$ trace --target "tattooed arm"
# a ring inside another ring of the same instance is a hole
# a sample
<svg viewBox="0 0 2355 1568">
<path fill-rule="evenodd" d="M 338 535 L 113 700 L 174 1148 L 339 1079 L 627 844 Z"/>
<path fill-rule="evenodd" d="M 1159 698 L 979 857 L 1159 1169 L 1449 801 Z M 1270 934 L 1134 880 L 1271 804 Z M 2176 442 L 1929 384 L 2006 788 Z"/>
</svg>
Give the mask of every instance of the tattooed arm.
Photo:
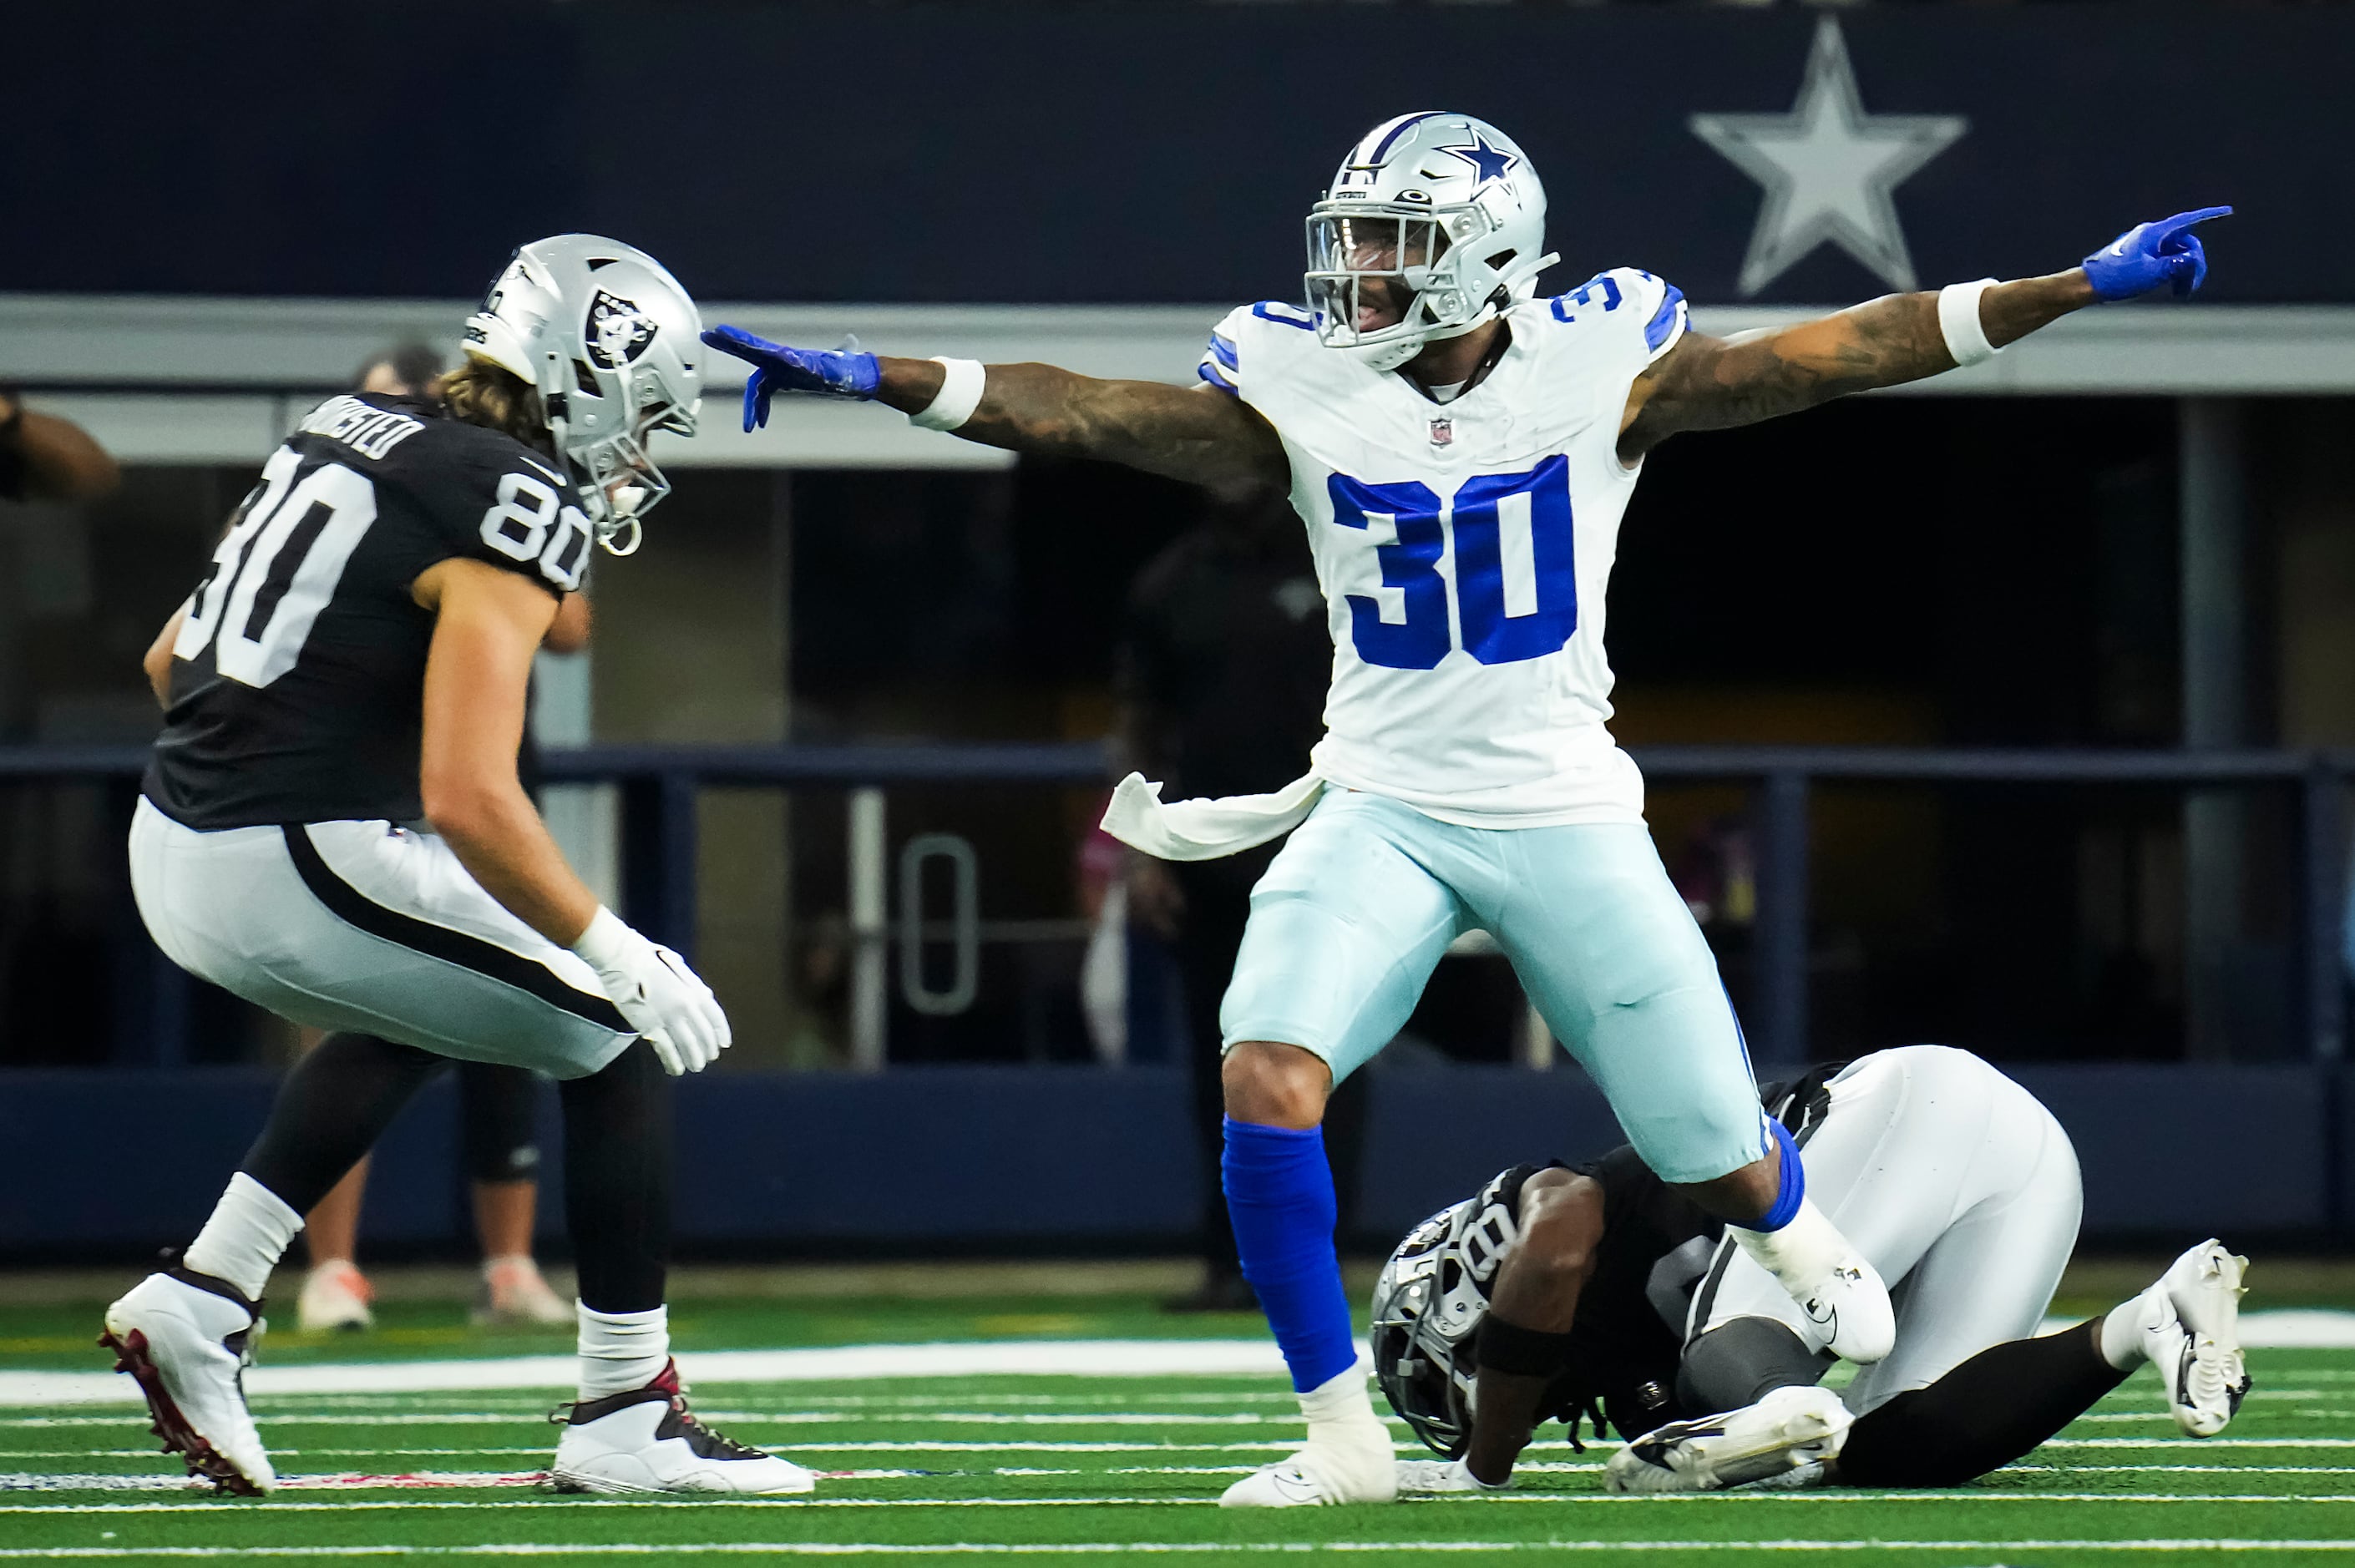
<svg viewBox="0 0 2355 1568">
<path fill-rule="evenodd" d="M 1940 328 L 1935 291 L 1887 296 L 1825 317 L 1783 329 L 1722 339 L 1689 333 L 1633 385 L 1624 413 L 1618 447 L 1622 461 L 1632 462 L 1668 436 L 1679 431 L 1735 427 L 1790 413 L 1849 394 L 1921 379 L 1955 367 Z M 1981 323 L 1989 342 L 1998 349 L 2098 299 L 2083 268 L 2042 277 L 1998 283 L 1980 295 Z"/>
<path fill-rule="evenodd" d="M 988 365 L 985 394 L 973 415 L 953 433 L 963 439 L 1018 451 L 1100 459 L 1204 485 L 1231 496 L 1265 489 L 1283 490 L 1290 483 L 1289 461 L 1275 430 L 1262 415 L 1239 399 L 1199 384 L 1190 390 L 1159 383 L 1100 379 L 1041 364 Z M 878 401 L 910 414 L 926 408 L 940 392 L 944 368 L 933 360 L 879 357 Z"/>
</svg>

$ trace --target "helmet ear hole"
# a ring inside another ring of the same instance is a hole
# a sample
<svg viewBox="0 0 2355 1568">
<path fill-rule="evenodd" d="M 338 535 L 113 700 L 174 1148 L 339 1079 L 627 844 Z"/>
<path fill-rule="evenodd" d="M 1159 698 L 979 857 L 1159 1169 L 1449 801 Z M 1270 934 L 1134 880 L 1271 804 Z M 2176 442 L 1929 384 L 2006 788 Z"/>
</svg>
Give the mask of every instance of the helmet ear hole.
<svg viewBox="0 0 2355 1568">
<path fill-rule="evenodd" d="M 597 384 L 591 367 L 584 362 L 577 358 L 571 362 L 575 374 L 577 390 L 586 396 L 594 397 L 599 396 Z"/>
</svg>

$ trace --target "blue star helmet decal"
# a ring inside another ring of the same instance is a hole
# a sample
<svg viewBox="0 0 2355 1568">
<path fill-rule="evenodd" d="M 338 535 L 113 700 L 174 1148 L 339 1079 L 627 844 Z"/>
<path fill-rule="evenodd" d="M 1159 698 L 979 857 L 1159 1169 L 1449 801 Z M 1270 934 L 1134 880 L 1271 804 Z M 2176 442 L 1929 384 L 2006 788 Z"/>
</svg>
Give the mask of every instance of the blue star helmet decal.
<svg viewBox="0 0 2355 1568">
<path fill-rule="evenodd" d="M 1474 145 L 1466 146 L 1444 146 L 1434 150 L 1447 153 L 1474 165 L 1479 184 L 1503 179 L 1521 160 L 1516 155 L 1497 148 L 1488 143 L 1484 135 L 1476 131 Z"/>
</svg>

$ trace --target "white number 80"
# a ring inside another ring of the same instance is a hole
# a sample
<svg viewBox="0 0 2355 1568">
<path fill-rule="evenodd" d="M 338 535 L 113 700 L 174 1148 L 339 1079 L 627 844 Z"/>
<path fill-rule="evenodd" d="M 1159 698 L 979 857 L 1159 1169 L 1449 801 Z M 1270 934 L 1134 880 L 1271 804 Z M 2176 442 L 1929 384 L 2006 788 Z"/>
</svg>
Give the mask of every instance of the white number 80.
<svg viewBox="0 0 2355 1568">
<path fill-rule="evenodd" d="M 517 562 L 538 561 L 545 577 L 566 592 L 578 588 L 591 531 L 586 519 L 576 507 L 559 506 L 559 495 L 549 485 L 517 471 L 503 476 L 496 493 L 496 503 L 485 514 L 479 532 L 486 545 Z"/>
</svg>

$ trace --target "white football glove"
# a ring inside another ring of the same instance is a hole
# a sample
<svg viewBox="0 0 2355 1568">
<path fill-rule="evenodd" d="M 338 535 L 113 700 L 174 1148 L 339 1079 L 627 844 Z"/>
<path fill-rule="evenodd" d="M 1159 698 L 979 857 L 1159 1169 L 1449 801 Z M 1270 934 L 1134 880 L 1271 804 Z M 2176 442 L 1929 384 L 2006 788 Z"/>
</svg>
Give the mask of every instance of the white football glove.
<svg viewBox="0 0 2355 1568">
<path fill-rule="evenodd" d="M 647 1040 L 666 1070 L 674 1076 L 698 1071 L 709 1065 L 733 1041 L 729 1022 L 714 994 L 677 952 L 653 942 L 602 906 L 571 949 L 593 968 L 605 992 L 628 1022 Z"/>
</svg>

